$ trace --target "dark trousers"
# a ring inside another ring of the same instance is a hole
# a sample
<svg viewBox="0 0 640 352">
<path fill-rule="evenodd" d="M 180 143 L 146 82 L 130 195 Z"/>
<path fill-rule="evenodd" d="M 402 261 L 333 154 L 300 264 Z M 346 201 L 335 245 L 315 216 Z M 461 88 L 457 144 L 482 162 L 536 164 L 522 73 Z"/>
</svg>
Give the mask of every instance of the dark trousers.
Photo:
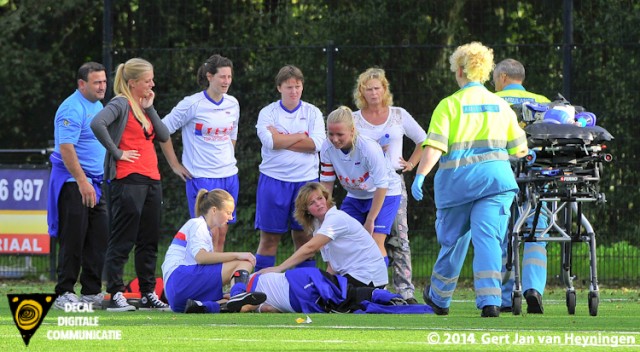
<svg viewBox="0 0 640 352">
<path fill-rule="evenodd" d="M 58 280 L 55 289 L 56 294 L 62 294 L 66 292 L 75 292 L 74 287 L 80 275 L 81 295 L 92 295 L 102 292 L 102 283 L 101 278 L 104 265 L 108 234 L 108 218 L 106 202 L 103 196 L 93 209 L 82 205 L 82 198 L 76 182 L 67 182 L 62 187 L 58 203 L 59 221 L 58 241 L 59 246 L 57 272 Z"/>
<path fill-rule="evenodd" d="M 148 184 L 129 184 L 114 180 L 111 184 L 111 195 L 112 229 L 109 238 L 105 264 L 108 293 L 124 292 L 125 286 L 123 279 L 124 267 L 131 251 L 135 245 L 135 269 L 139 282 L 141 293 L 154 292 L 156 283 L 155 274 L 158 247 L 162 197 L 162 188 L 160 183 Z"/>
</svg>

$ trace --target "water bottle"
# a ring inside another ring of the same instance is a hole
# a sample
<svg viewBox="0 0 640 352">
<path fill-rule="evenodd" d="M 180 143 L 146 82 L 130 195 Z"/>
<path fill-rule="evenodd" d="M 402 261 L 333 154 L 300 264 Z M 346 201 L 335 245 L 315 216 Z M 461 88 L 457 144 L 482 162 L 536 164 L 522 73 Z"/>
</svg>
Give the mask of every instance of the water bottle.
<svg viewBox="0 0 640 352">
<path fill-rule="evenodd" d="M 388 133 L 386 134 L 384 134 L 378 141 L 378 142 L 382 148 L 386 155 L 385 146 L 387 146 L 390 142 L 390 137 Z"/>
</svg>

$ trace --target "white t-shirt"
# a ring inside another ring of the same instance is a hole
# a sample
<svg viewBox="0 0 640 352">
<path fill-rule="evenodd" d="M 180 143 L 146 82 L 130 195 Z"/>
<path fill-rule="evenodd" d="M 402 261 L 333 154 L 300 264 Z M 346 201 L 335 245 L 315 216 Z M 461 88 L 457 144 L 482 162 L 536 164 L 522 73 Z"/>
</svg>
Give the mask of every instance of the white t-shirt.
<svg viewBox="0 0 640 352">
<path fill-rule="evenodd" d="M 182 226 L 174 238 L 176 241 L 186 241 L 186 246 L 176 243 L 172 243 L 169 247 L 165 256 L 165 259 L 162 265 L 163 279 L 166 282 L 174 270 L 181 265 L 189 266 L 190 265 L 198 265 L 194 257 L 202 248 L 209 252 L 213 252 L 214 248 L 210 232 L 207 224 L 203 217 L 197 217 L 189 220 Z"/>
<path fill-rule="evenodd" d="M 222 178 L 236 175 L 238 171 L 232 140 L 237 140 L 240 110 L 238 101 L 232 96 L 225 94 L 220 102 L 216 103 L 203 91 L 186 97 L 178 103 L 166 117 L 162 120 L 172 134 L 179 129 L 182 129 L 182 135 L 183 149 L 182 162 L 185 168 L 196 178 Z"/>
<path fill-rule="evenodd" d="M 401 195 L 401 182 L 400 177 L 391 166 L 388 159 L 386 159 L 380 145 L 375 141 L 365 136 L 359 135 L 356 139 L 352 150 L 346 154 L 341 150 L 334 147 L 330 140 L 325 141 L 320 152 L 321 167 L 320 182 L 333 182 L 337 178 L 350 197 L 358 199 L 372 199 L 377 188 L 387 188 L 387 196 Z"/>
<path fill-rule="evenodd" d="M 313 236 L 322 235 L 329 237 L 331 241 L 321 248 L 320 252 L 324 261 L 329 263 L 336 273 L 343 275 L 349 274 L 354 278 L 366 284 L 373 282 L 374 286 L 386 285 L 388 281 L 387 268 L 379 248 L 371 236 L 359 222 L 343 211 L 338 210 L 335 206 L 328 210 L 321 225 L 316 222 Z"/>
<path fill-rule="evenodd" d="M 280 101 L 269 104 L 260 111 L 256 127 L 258 136 L 262 144 L 261 152 L 262 161 L 259 167 L 260 172 L 270 177 L 287 182 L 302 182 L 317 179 L 319 162 L 317 152 L 326 138 L 325 124 L 321 111 L 313 105 L 303 101 L 294 111 L 288 111 L 283 108 Z M 285 149 L 274 150 L 272 133 L 266 128 L 273 125 L 279 132 L 288 134 L 305 133 L 312 139 L 316 147 L 316 152 L 310 153 L 292 151 Z"/>
<path fill-rule="evenodd" d="M 254 291 L 266 293 L 267 298 L 265 303 L 272 306 L 281 312 L 286 313 L 291 313 L 295 312 L 290 303 L 289 294 L 289 283 L 284 273 L 265 273 L 267 274 L 260 274 L 256 287 Z"/>
<path fill-rule="evenodd" d="M 425 131 L 405 109 L 399 107 L 389 106 L 389 115 L 384 123 L 379 125 L 374 125 L 367 121 L 362 115 L 361 109 L 353 113 L 355 124 L 358 133 L 378 141 L 387 133 L 390 139 L 389 146 L 385 154 L 386 157 L 390 162 L 394 169 L 399 170 L 403 169 L 399 162 L 399 158 L 403 156 L 403 136 L 405 135 L 409 138 L 416 144 L 422 144 L 427 136 Z"/>
</svg>

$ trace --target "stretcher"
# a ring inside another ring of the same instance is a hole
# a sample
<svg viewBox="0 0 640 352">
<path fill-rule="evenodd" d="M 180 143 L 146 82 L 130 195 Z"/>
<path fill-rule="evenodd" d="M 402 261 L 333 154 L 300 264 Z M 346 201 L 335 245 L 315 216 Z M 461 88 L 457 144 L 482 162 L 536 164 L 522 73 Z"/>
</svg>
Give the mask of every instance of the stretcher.
<svg viewBox="0 0 640 352">
<path fill-rule="evenodd" d="M 588 299 L 589 312 L 591 316 L 597 316 L 599 300 L 599 291 L 597 278 L 596 235 L 591 223 L 583 213 L 583 206 L 604 203 L 606 199 L 599 186 L 604 164 L 612 161 L 612 156 L 608 151 L 605 143 L 614 138 L 603 128 L 598 126 L 584 127 L 567 124 L 534 123 L 525 127 L 530 154 L 525 157 L 511 162 L 520 188 L 512 206 L 507 245 L 507 272 L 513 270 L 515 282 L 512 294 L 512 311 L 516 316 L 521 313 L 523 296 L 520 272 L 520 246 L 527 242 L 558 242 L 561 246 L 561 277 L 566 289 L 566 305 L 569 314 L 575 314 L 576 300 L 576 292 L 573 283 L 574 277 L 571 270 L 573 243 L 583 242 L 589 246 L 590 258 L 590 285 Z"/>
</svg>

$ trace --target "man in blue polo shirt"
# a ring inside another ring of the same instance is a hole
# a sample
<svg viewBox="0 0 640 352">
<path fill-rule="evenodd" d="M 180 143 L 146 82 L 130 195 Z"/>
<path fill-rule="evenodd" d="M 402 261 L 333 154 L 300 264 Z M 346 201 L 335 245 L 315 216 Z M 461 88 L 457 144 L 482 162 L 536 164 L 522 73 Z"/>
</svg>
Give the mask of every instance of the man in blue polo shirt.
<svg viewBox="0 0 640 352">
<path fill-rule="evenodd" d="M 55 150 L 50 158 L 52 165 L 48 197 L 48 217 L 49 233 L 51 237 L 57 237 L 59 246 L 57 272 L 58 278 L 55 291 L 58 296 L 54 304 L 54 308 L 63 309 L 67 303 L 92 303 L 97 308 L 101 306 L 103 300 L 101 280 L 108 235 L 108 218 L 105 199 L 101 196 L 101 187 L 105 149 L 94 135 L 90 127 L 91 120 L 104 107 L 100 101 L 105 95 L 107 83 L 105 67 L 101 64 L 93 62 L 82 64 L 77 73 L 77 89 L 61 104 L 56 113 L 54 121 Z M 81 297 L 77 296 L 73 288 L 79 278 L 81 286 Z"/>
<path fill-rule="evenodd" d="M 547 263 L 546 242 L 526 242 L 524 248 L 522 267 L 522 286 L 527 305 L 527 313 L 543 314 L 542 296 L 546 285 L 547 271 Z M 527 91 L 522 84 L 525 78 L 525 68 L 519 61 L 509 58 L 497 63 L 493 73 L 493 81 L 497 95 L 501 97 L 512 105 L 526 102 L 549 103 L 549 99 L 544 96 Z M 509 272 L 509 280 L 502 286 L 502 302 L 501 311 L 506 312 L 511 311 L 514 280 L 513 273 Z M 547 220 L 544 215 L 539 218 L 537 228 L 547 228 Z M 506 262 L 506 250 L 507 244 L 506 240 L 503 244 L 503 261 Z M 531 222 L 532 218 L 526 221 Z"/>
</svg>

